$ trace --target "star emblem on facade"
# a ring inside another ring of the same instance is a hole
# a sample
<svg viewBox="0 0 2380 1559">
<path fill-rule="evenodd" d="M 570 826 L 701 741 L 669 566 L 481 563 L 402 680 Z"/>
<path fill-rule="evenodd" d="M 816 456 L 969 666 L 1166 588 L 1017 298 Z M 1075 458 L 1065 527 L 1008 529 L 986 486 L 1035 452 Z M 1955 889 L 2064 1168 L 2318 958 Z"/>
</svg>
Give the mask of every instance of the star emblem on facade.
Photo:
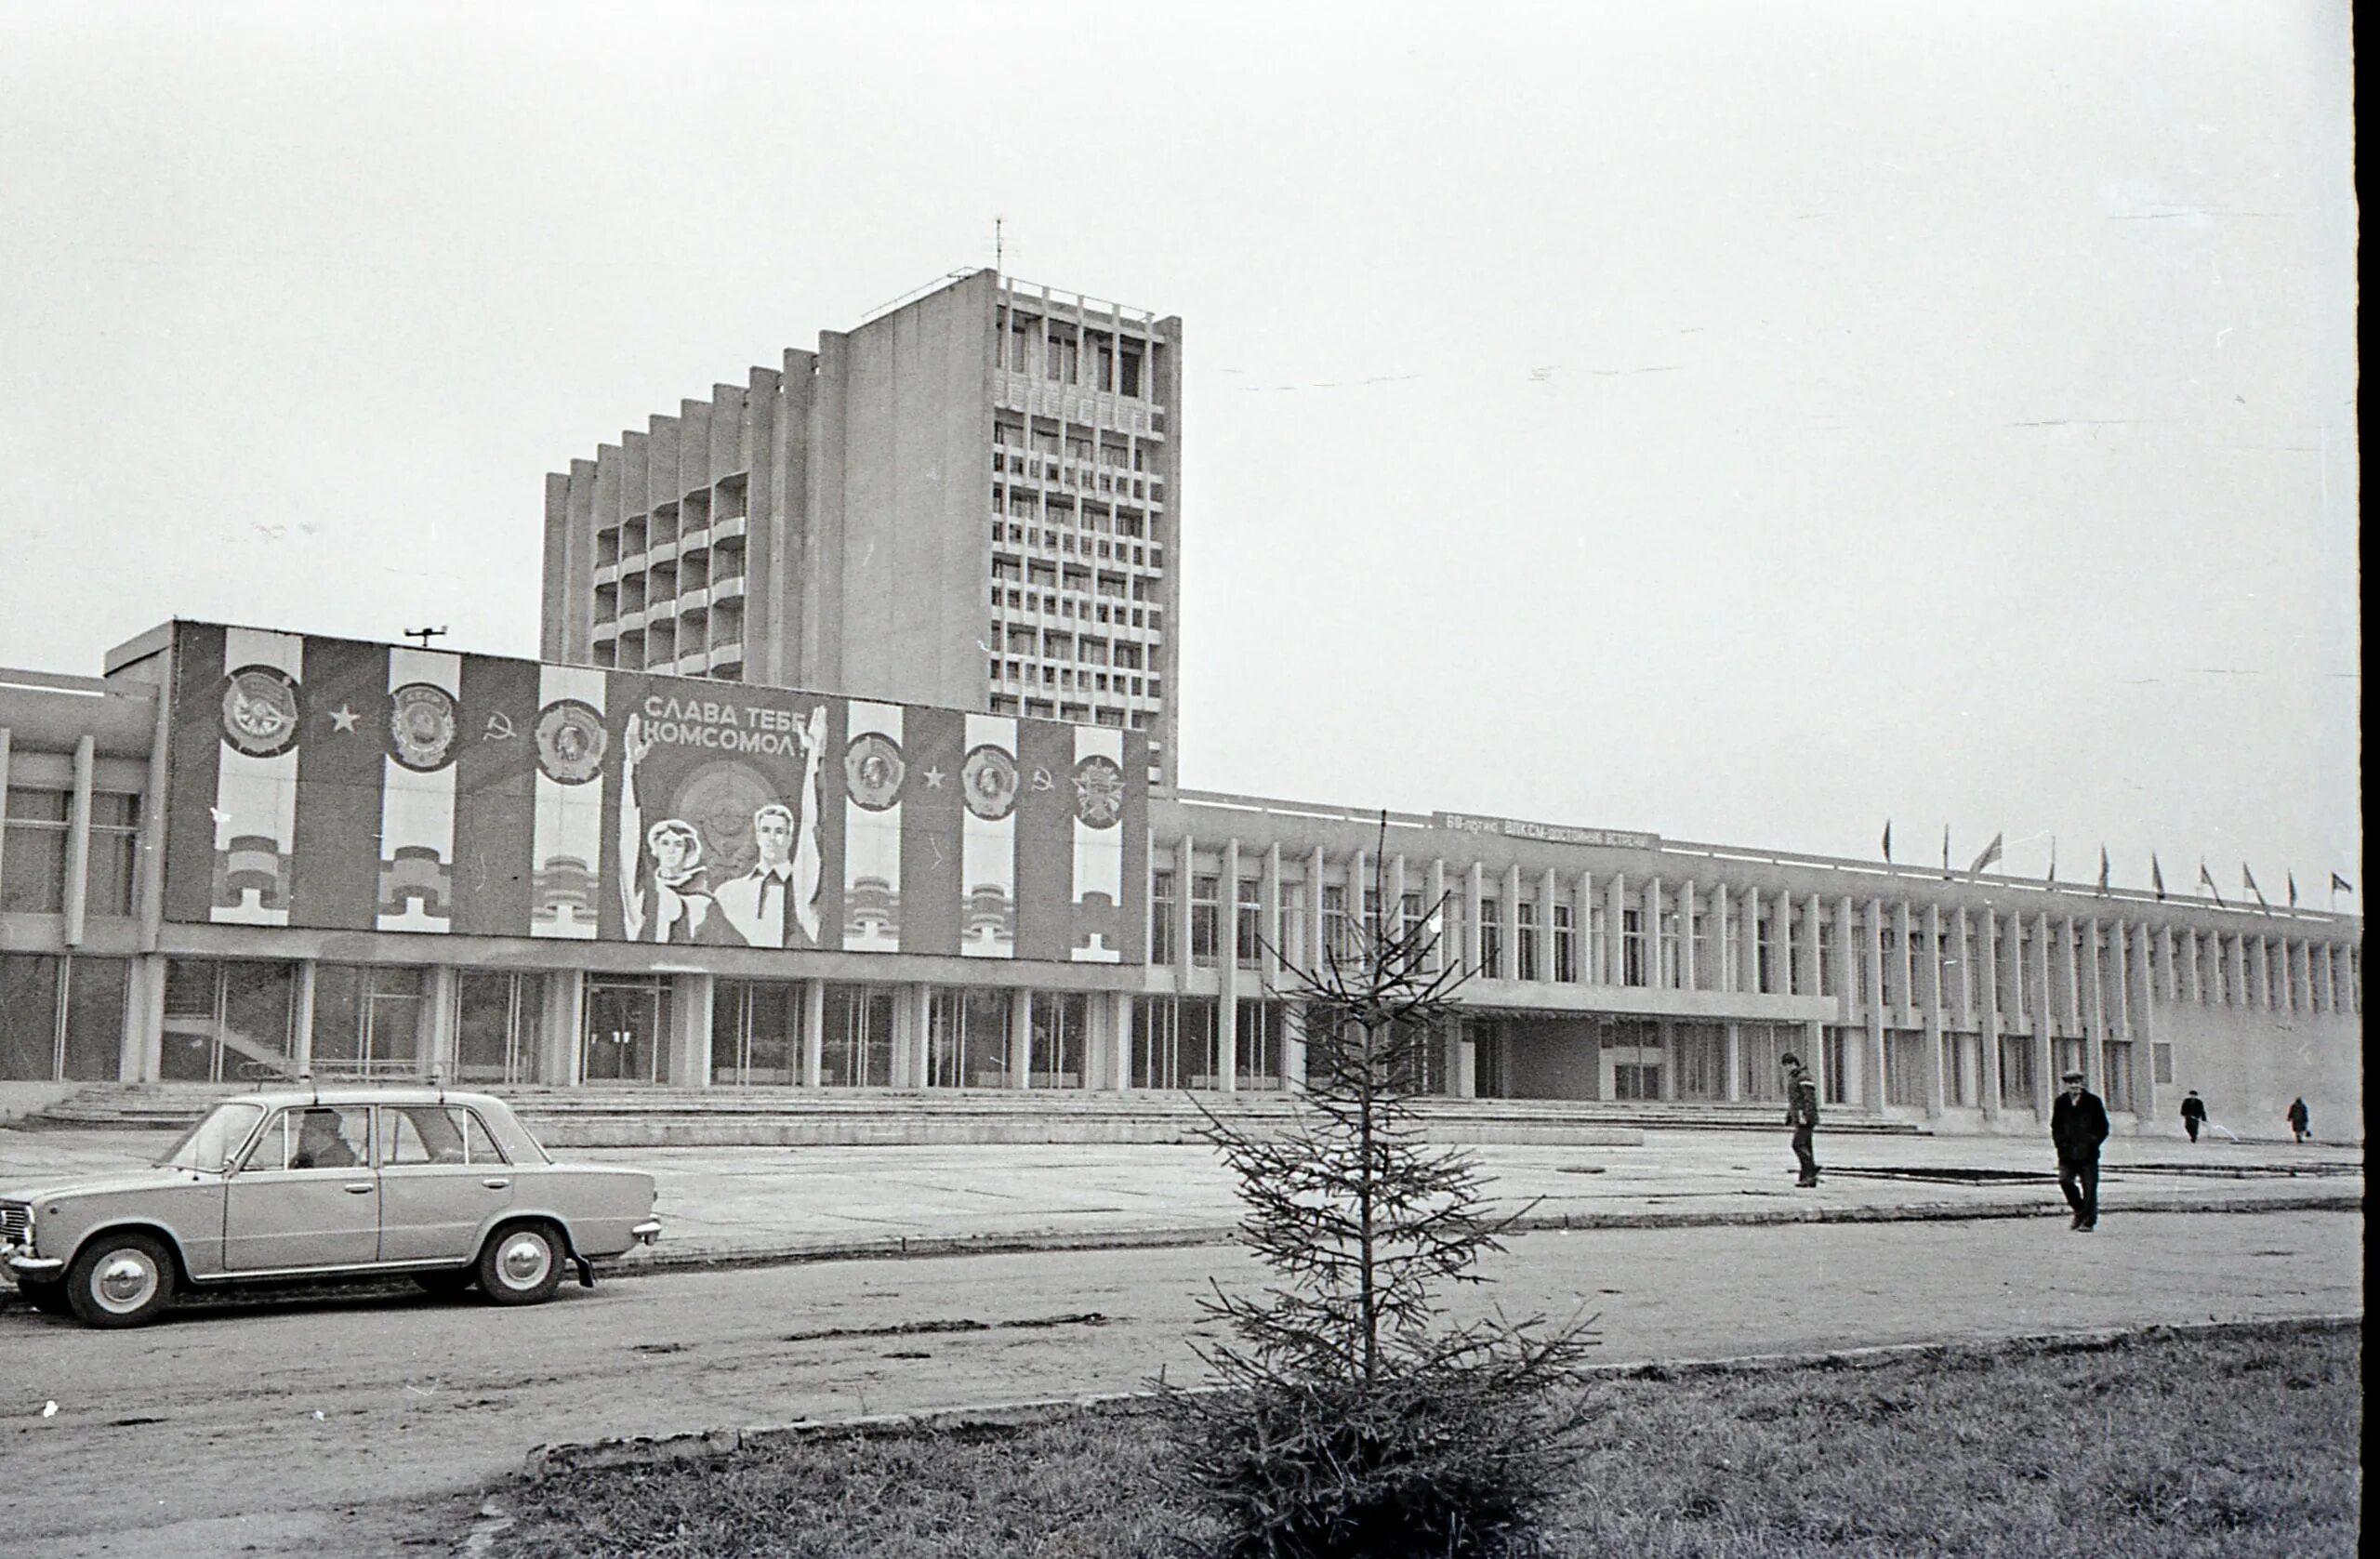
<svg viewBox="0 0 2380 1559">
<path fill-rule="evenodd" d="M 338 708 L 330 711 L 329 718 L 338 733 L 353 733 L 361 716 L 344 702 Z"/>
<path fill-rule="evenodd" d="M 930 767 L 922 771 L 922 776 L 928 788 L 941 788 L 947 775 L 945 772 L 933 767 Z"/>
</svg>

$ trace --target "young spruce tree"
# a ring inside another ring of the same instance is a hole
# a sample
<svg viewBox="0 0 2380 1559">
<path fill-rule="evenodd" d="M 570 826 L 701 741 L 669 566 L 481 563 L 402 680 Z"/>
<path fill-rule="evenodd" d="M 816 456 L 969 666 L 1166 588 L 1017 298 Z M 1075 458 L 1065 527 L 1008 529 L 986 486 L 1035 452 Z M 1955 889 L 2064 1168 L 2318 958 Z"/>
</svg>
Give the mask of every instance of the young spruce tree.
<svg viewBox="0 0 2380 1559">
<path fill-rule="evenodd" d="M 1239 1128 L 1207 1111 L 1203 1133 L 1234 1170 L 1244 1209 L 1240 1236 L 1274 1277 L 1258 1295 L 1215 1290 L 1201 1305 L 1233 1338 L 1200 1350 L 1221 1390 L 1167 1394 L 1187 1491 L 1212 1519 L 1228 1559 L 1435 1559 L 1523 1552 L 1584 1423 L 1578 1368 L 1594 1340 L 1592 1317 L 1567 1323 L 1447 1320 L 1436 1291 L 1443 1283 L 1482 1283 L 1478 1265 L 1519 1214 L 1492 1214 L 1474 1156 L 1427 1143 L 1418 1104 L 1432 1047 L 1444 1043 L 1465 971 L 1457 958 L 1436 958 L 1443 904 L 1412 927 L 1379 894 L 1382 916 L 1359 918 L 1350 947 L 1324 947 L 1311 967 L 1288 969 L 1277 994 L 1304 1010 L 1305 1086 L 1290 1125 L 1274 1135 Z"/>
</svg>

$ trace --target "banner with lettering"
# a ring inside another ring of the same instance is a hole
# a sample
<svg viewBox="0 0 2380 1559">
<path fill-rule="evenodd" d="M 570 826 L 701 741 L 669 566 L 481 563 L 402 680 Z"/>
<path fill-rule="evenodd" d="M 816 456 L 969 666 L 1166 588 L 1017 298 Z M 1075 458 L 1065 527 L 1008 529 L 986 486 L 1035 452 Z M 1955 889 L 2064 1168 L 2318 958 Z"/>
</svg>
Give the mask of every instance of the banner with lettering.
<svg viewBox="0 0 2380 1559">
<path fill-rule="evenodd" d="M 781 949 L 1140 962 L 1145 937 L 1146 740 L 1142 733 L 735 684 L 193 624 L 177 624 L 165 914 L 174 921 Z"/>
</svg>

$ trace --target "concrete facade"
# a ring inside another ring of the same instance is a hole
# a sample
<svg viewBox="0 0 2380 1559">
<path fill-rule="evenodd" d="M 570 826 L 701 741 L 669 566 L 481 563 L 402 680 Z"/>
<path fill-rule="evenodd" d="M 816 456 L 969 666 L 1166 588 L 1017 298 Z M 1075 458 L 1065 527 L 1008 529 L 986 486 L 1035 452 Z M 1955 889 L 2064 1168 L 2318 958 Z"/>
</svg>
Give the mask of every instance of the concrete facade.
<svg viewBox="0 0 2380 1559">
<path fill-rule="evenodd" d="M 541 657 L 550 662 L 648 669 L 862 697 L 1146 730 L 1157 778 L 1174 773 L 1178 616 L 1181 323 L 976 271 L 747 377 L 649 421 L 547 479 Z"/>
</svg>

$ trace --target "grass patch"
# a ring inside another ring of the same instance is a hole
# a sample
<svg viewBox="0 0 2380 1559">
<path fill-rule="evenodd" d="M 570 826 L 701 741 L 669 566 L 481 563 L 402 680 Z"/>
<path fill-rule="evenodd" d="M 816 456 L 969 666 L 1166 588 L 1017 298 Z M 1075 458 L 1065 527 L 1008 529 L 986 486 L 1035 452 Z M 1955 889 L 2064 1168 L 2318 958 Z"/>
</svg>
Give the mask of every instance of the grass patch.
<svg viewBox="0 0 2380 1559">
<path fill-rule="evenodd" d="M 1597 1429 L 1549 1524 L 1543 1554 L 1756 1559 L 2156 1555 L 2185 1559 L 2306 1559 L 2357 1552 L 2360 1491 L 2360 1329 L 2270 1328 L 2210 1336 L 2139 1333 L 2110 1343 L 2004 1345 L 1807 1366 L 1711 1371 L 1646 1369 L 1593 1385 Z M 518 1519 L 493 1548 L 496 1559 L 976 1559 L 1017 1555 L 1129 1558 L 1197 1552 L 1199 1522 L 1157 1493 L 1170 1449 L 1161 1422 L 1143 1414 L 1101 1413 L 1035 1428 L 824 1441 L 752 1449 L 718 1461 L 563 1473 L 511 1490 Z"/>
</svg>

